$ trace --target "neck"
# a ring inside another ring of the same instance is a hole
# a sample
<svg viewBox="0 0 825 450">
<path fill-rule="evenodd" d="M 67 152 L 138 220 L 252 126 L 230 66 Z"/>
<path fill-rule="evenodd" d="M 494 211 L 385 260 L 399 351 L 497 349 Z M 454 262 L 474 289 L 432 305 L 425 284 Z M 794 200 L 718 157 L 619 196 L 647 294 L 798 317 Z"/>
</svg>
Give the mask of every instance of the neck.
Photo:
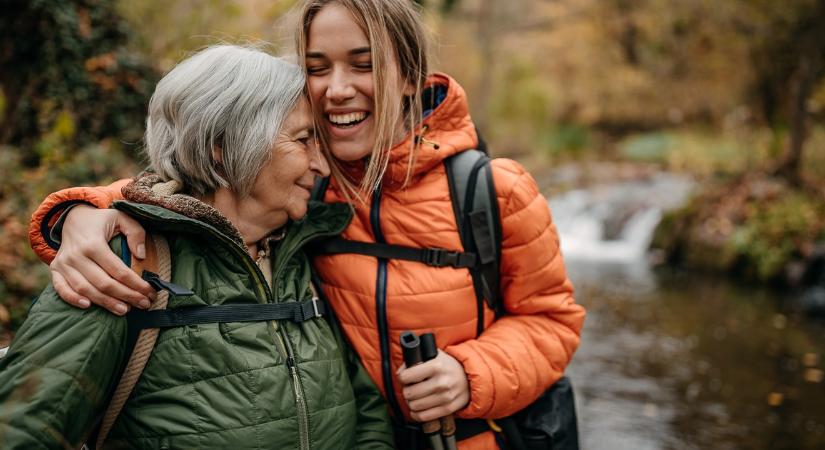
<svg viewBox="0 0 825 450">
<path fill-rule="evenodd" d="M 272 211 L 251 196 L 241 199 L 233 192 L 225 188 L 220 188 L 212 194 L 199 199 L 214 207 L 236 227 L 246 243 L 249 253 L 254 259 L 257 255 L 257 243 L 274 231 L 286 224 L 288 217 L 285 211 Z"/>
</svg>

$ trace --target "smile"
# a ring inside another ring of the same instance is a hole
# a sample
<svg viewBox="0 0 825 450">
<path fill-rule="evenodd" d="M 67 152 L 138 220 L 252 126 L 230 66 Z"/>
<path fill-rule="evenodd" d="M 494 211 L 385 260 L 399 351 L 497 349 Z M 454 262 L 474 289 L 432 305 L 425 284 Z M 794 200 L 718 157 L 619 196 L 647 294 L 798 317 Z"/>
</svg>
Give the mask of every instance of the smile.
<svg viewBox="0 0 825 450">
<path fill-rule="evenodd" d="M 356 126 L 365 120 L 368 116 L 367 112 L 361 111 L 363 112 L 356 112 L 341 114 L 328 114 L 327 117 L 333 126 L 340 128 L 348 128 Z"/>
</svg>

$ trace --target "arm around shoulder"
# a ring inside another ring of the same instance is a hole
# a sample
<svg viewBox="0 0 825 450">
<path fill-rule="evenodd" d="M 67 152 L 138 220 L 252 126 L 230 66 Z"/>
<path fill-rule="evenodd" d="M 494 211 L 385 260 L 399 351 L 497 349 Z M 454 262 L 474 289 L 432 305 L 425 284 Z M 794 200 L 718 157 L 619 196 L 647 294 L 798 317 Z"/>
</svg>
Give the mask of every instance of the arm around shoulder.
<svg viewBox="0 0 825 450">
<path fill-rule="evenodd" d="M 533 178 L 517 162 L 498 158 L 492 163 L 502 224 L 501 289 L 506 314 L 487 328 L 479 338 L 449 347 L 445 350 L 462 363 L 470 383 L 470 404 L 458 414 L 462 417 L 500 417 L 510 415 L 527 406 L 562 376 L 579 343 L 579 336 L 585 314 L 584 309 L 575 303 L 572 283 L 568 279 L 559 246 L 559 237 L 554 226 L 547 201 L 541 194 Z"/>
<path fill-rule="evenodd" d="M 92 205 L 98 208 L 108 208 L 114 200 L 122 199 L 121 188 L 132 180 L 122 179 L 107 186 L 89 187 L 75 187 L 61 190 L 48 195 L 35 211 L 32 216 L 29 231 L 30 245 L 37 255 L 48 265 L 56 256 L 57 244 L 53 242 L 49 235 L 51 228 L 65 209 L 74 204 L 83 203 Z"/>
</svg>

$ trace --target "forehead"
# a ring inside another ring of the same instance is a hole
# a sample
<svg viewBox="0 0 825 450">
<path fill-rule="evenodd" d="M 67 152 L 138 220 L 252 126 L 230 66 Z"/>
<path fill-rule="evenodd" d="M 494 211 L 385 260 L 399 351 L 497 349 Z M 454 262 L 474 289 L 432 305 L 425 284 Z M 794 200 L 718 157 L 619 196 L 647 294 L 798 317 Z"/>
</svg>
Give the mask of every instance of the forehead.
<svg viewBox="0 0 825 450">
<path fill-rule="evenodd" d="M 308 101 L 302 96 L 296 103 L 285 120 L 283 127 L 287 132 L 294 132 L 313 128 L 313 121 Z"/>
<path fill-rule="evenodd" d="M 314 17 L 309 27 L 308 40 L 308 51 L 327 53 L 339 50 L 346 51 L 353 48 L 369 46 L 369 40 L 348 9 L 338 3 L 332 3 L 323 7 Z"/>
</svg>

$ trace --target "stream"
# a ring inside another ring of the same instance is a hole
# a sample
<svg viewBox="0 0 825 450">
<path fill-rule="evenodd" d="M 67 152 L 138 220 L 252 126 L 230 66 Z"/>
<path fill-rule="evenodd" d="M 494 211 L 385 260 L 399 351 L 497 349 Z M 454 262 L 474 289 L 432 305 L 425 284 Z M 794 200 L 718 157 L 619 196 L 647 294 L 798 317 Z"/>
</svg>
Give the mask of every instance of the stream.
<svg viewBox="0 0 825 450">
<path fill-rule="evenodd" d="M 715 276 L 655 265 L 658 256 L 647 251 L 654 230 L 664 212 L 685 203 L 696 183 L 677 175 L 658 172 L 636 179 L 597 184 L 555 195 L 544 185 L 561 239 L 569 274 L 575 285 L 577 301 L 589 310 L 580 347 L 567 372 L 576 389 L 581 449 L 825 449 L 825 390 L 823 385 L 825 344 L 825 323 L 793 311 L 788 293 L 759 286 L 752 286 Z"/>
</svg>

